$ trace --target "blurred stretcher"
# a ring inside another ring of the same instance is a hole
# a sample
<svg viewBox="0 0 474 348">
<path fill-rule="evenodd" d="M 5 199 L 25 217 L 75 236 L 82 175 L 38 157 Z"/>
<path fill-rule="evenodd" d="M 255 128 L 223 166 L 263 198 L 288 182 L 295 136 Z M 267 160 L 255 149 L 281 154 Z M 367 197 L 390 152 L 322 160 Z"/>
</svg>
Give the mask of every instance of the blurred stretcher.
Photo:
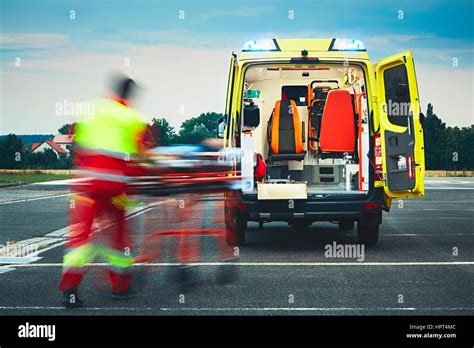
<svg viewBox="0 0 474 348">
<path fill-rule="evenodd" d="M 153 209 L 160 216 L 155 216 L 152 225 L 145 228 L 147 232 L 142 234 L 142 239 L 139 246 L 139 253 L 135 259 L 135 263 L 149 262 L 158 259 L 162 253 L 164 236 L 175 236 L 168 254 L 177 261 L 180 265 L 184 265 L 199 261 L 201 251 L 200 236 L 205 235 L 213 238 L 218 248 L 220 261 L 228 260 L 234 257 L 233 248 L 226 245 L 226 230 L 224 226 L 224 193 L 240 188 L 241 178 L 239 172 L 232 170 L 236 167 L 238 156 L 234 156 L 235 150 L 231 153 L 212 149 L 202 145 L 183 145 L 179 146 L 160 147 L 153 149 L 150 155 L 151 160 L 150 169 L 154 175 L 135 176 L 129 186 L 130 194 L 145 196 L 148 202 L 161 198 L 163 203 Z M 209 207 L 209 201 L 213 201 L 212 217 L 206 215 L 204 210 Z M 184 202 L 182 207 L 179 202 Z M 149 216 L 150 220 L 154 218 Z"/>
<path fill-rule="evenodd" d="M 241 178 L 240 173 L 234 170 L 236 162 L 231 158 L 238 158 L 222 150 L 218 151 L 203 145 L 180 145 L 176 146 L 159 147 L 150 151 L 151 162 L 148 168 L 154 175 L 134 176 L 129 186 L 130 194 L 153 196 L 166 196 L 187 193 L 201 193 L 222 192 L 239 188 Z"/>
</svg>

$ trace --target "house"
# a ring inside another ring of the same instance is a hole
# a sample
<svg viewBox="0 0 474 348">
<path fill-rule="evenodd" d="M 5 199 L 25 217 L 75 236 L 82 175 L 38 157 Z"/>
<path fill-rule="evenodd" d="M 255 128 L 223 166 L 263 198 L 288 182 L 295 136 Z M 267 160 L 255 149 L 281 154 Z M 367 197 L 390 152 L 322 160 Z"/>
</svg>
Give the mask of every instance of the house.
<svg viewBox="0 0 474 348">
<path fill-rule="evenodd" d="M 56 154 L 59 158 L 59 155 L 65 155 L 69 154 L 69 151 L 63 148 L 53 141 L 51 140 L 46 140 L 40 143 L 33 143 L 31 148 L 31 152 L 34 153 L 43 152 L 47 149 L 52 149 Z"/>
<path fill-rule="evenodd" d="M 65 150 L 69 153 L 73 143 L 74 134 L 58 134 L 56 135 L 55 135 L 52 141 Z"/>
</svg>

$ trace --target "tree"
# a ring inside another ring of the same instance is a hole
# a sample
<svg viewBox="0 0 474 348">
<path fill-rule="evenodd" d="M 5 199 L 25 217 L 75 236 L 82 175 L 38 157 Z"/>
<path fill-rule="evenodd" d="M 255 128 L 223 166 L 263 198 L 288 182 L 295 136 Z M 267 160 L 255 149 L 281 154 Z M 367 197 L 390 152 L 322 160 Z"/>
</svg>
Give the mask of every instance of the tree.
<svg viewBox="0 0 474 348">
<path fill-rule="evenodd" d="M 58 162 L 58 157 L 56 153 L 51 149 L 47 149 L 43 151 L 44 157 L 44 166 L 49 169 L 52 168 L 56 168 L 56 166 Z"/>
<path fill-rule="evenodd" d="M 165 146 L 174 143 L 176 140 L 176 134 L 174 128 L 170 126 L 168 121 L 164 118 L 153 118 L 151 123 L 151 127 L 152 133 L 159 145 Z"/>
<path fill-rule="evenodd" d="M 58 133 L 63 134 L 70 134 L 72 130 L 73 124 L 65 124 L 58 129 Z"/>
<path fill-rule="evenodd" d="M 472 126 L 463 128 L 463 136 L 461 140 L 460 146 L 463 156 L 463 169 L 474 169 L 474 125 L 470 125 Z"/>
<path fill-rule="evenodd" d="M 216 136 L 218 119 L 223 116 L 222 114 L 213 112 L 209 112 L 207 113 L 203 113 L 196 117 L 187 120 L 183 122 L 180 128 L 179 133 L 179 142 L 184 143 L 194 144 L 202 142 L 205 138 L 215 138 Z"/>
<path fill-rule="evenodd" d="M 436 169 L 457 170 L 470 169 L 474 168 L 474 126 L 460 128 L 458 127 L 446 127 L 446 124 L 434 113 L 432 104 L 428 104 L 425 122 L 423 123 L 425 155 L 426 163 L 426 169 Z"/>
<path fill-rule="evenodd" d="M 59 169 L 70 169 L 72 166 L 72 156 L 68 155 L 61 154 L 59 157 L 57 167 Z"/>
<path fill-rule="evenodd" d="M 441 169 L 445 167 L 446 147 L 446 126 L 438 116 L 433 113 L 433 107 L 431 103 L 427 107 L 426 117 L 423 125 L 426 168 L 429 169 Z"/>
<path fill-rule="evenodd" d="M 0 168 L 7 169 L 17 169 L 21 168 L 25 158 L 25 152 L 23 144 L 21 140 L 14 134 L 8 134 L 3 141 L 0 142 Z"/>
</svg>

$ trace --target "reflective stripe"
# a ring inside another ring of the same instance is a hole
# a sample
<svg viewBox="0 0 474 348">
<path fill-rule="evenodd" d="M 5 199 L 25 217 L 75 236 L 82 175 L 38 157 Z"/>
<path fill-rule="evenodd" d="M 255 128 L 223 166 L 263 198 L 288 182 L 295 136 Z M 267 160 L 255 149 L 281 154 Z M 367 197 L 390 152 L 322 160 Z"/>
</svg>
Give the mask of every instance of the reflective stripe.
<svg viewBox="0 0 474 348">
<path fill-rule="evenodd" d="M 126 160 L 130 159 L 131 155 L 130 153 L 120 152 L 116 151 L 106 150 L 94 148 L 88 148 L 80 145 L 76 147 L 76 151 L 80 151 L 83 155 L 91 156 L 98 155 L 102 155 L 113 158 L 121 160 Z"/>
<path fill-rule="evenodd" d="M 114 268 L 122 270 L 126 269 L 131 266 L 133 265 L 133 259 L 131 256 L 127 256 L 125 255 L 121 252 L 109 248 L 103 247 L 102 251 L 101 253 L 104 259 Z"/>
<path fill-rule="evenodd" d="M 128 162 L 128 161 L 141 160 L 142 157 L 138 155 L 131 153 L 113 151 L 94 148 L 89 148 L 82 146 L 77 145 L 75 150 L 80 151 L 82 155 L 90 156 L 101 155 L 116 159 L 117 159 Z"/>
<path fill-rule="evenodd" d="M 67 250 L 64 256 L 63 260 L 63 264 L 65 268 L 75 267 L 80 268 L 84 266 L 87 263 L 94 261 L 96 255 L 96 251 L 93 245 L 89 243 Z"/>
<path fill-rule="evenodd" d="M 134 200 L 129 198 L 129 197 L 126 193 L 122 193 L 121 195 L 113 197 L 112 202 L 117 208 L 122 209 L 130 209 L 136 206 L 137 206 L 137 201 Z"/>
<path fill-rule="evenodd" d="M 91 179 L 102 180 L 106 181 L 121 182 L 126 183 L 131 182 L 133 178 L 130 177 L 125 175 L 117 174 L 107 173 L 103 171 L 99 171 L 92 169 L 80 169 L 82 170 L 78 170 L 77 175 L 79 177 L 83 177 Z"/>
<path fill-rule="evenodd" d="M 78 247 L 67 249 L 63 259 L 63 266 L 64 268 L 63 272 L 67 272 L 71 271 L 75 273 L 80 273 L 85 264 L 93 262 L 98 256 L 103 259 L 112 266 L 112 268 L 122 271 L 124 271 L 128 268 L 133 265 L 133 259 L 131 256 L 127 256 L 121 252 L 108 247 L 95 245 L 91 243 L 87 243 Z"/>
<path fill-rule="evenodd" d="M 72 196 L 71 199 L 75 201 L 79 201 L 84 204 L 92 205 L 96 202 L 93 199 L 85 195 L 81 194 L 76 194 Z"/>
</svg>

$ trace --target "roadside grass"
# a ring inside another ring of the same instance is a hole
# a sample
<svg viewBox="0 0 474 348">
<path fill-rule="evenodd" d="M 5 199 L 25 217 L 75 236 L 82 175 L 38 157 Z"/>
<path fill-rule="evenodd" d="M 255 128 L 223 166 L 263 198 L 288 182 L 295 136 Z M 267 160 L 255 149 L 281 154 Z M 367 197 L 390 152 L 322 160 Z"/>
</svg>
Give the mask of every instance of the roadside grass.
<svg viewBox="0 0 474 348">
<path fill-rule="evenodd" d="M 58 174 L 46 173 L 39 171 L 23 173 L 22 172 L 0 173 L 0 184 L 13 183 L 19 183 L 28 184 L 33 183 L 50 181 L 59 180 L 70 179 L 72 175 L 64 174 Z"/>
<path fill-rule="evenodd" d="M 474 171 L 472 170 L 460 170 L 454 171 L 456 170 L 449 170 L 447 171 L 443 170 L 428 170 L 424 173 L 426 177 L 470 177 L 474 176 Z"/>
</svg>

